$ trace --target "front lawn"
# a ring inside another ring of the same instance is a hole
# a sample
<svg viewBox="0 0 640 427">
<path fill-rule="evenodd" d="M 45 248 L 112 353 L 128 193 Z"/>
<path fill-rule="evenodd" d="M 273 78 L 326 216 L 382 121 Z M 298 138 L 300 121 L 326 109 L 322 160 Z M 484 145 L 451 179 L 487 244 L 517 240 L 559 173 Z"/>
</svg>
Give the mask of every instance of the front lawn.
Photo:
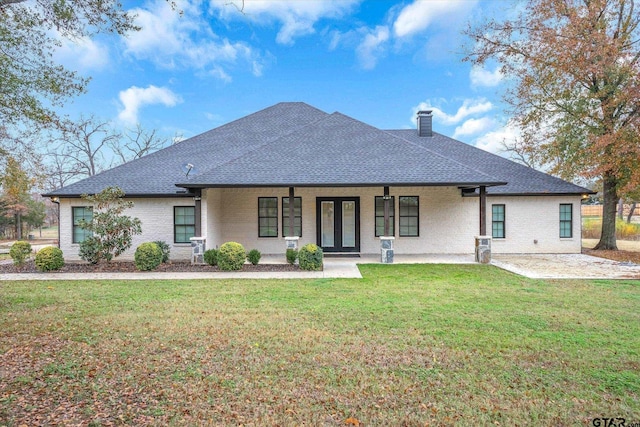
<svg viewBox="0 0 640 427">
<path fill-rule="evenodd" d="M 640 419 L 640 281 L 555 281 L 529 280 L 486 265 L 369 265 L 361 267 L 365 279 L 160 281 L 0 282 L 0 425 L 82 424 L 87 425 L 367 425 L 590 425 L 594 417 L 625 417 L 627 425 Z"/>
</svg>

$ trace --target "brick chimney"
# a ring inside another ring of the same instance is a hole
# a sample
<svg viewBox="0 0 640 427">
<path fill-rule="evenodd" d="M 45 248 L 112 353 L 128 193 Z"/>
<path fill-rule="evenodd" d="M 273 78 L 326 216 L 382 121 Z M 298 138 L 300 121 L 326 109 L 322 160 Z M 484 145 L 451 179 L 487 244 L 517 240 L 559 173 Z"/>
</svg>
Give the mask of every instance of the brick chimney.
<svg viewBox="0 0 640 427">
<path fill-rule="evenodd" d="M 432 124 L 432 110 L 421 110 L 423 111 L 418 111 L 417 116 L 417 125 L 418 135 L 421 137 L 433 137 Z"/>
</svg>

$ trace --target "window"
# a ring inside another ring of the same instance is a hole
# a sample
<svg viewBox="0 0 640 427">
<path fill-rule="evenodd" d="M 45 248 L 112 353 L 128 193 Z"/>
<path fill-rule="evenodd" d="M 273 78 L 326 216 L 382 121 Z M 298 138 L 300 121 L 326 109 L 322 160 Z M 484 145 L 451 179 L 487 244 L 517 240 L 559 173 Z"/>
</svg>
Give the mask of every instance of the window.
<svg viewBox="0 0 640 427">
<path fill-rule="evenodd" d="M 190 238 L 195 236 L 195 207 L 191 206 L 174 206 L 174 243 L 190 243 Z"/>
<path fill-rule="evenodd" d="M 260 237 L 278 237 L 278 209 L 277 205 L 278 197 L 259 197 L 258 202 L 259 236 Z"/>
<path fill-rule="evenodd" d="M 79 222 L 83 220 L 87 222 L 91 222 L 92 218 L 92 207 L 72 207 L 72 218 L 73 222 L 72 239 L 72 243 L 81 243 L 87 238 L 91 236 L 91 231 L 84 229 L 79 226 Z"/>
<path fill-rule="evenodd" d="M 399 196 L 399 236 L 419 236 L 419 200 L 418 196 Z"/>
<path fill-rule="evenodd" d="M 301 197 L 294 197 L 294 236 L 302 237 L 302 218 Z M 289 232 L 289 197 L 283 197 L 282 202 L 282 229 L 283 237 L 288 236 Z"/>
<path fill-rule="evenodd" d="M 572 204 L 560 204 L 559 216 L 560 238 L 572 238 Z"/>
<path fill-rule="evenodd" d="M 375 237 L 384 236 L 384 198 L 381 196 L 375 196 Z M 392 196 L 389 202 L 389 235 L 394 237 L 395 233 L 395 198 Z"/>
<path fill-rule="evenodd" d="M 492 206 L 492 238 L 505 238 L 505 204 L 496 204 Z"/>
</svg>

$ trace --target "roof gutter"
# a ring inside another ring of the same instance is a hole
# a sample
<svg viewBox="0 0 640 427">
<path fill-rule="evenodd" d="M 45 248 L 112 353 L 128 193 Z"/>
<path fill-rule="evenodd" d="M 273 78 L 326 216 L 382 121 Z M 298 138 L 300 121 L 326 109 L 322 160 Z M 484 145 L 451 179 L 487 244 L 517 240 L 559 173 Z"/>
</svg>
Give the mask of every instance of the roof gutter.
<svg viewBox="0 0 640 427">
<path fill-rule="evenodd" d="M 264 187 L 268 188 L 279 187 L 309 187 L 367 187 L 393 186 L 402 187 L 416 186 L 435 187 L 454 186 L 462 188 L 465 187 L 477 187 L 482 186 L 489 187 L 506 185 L 507 182 L 502 181 L 500 182 L 473 182 L 475 183 L 466 182 L 462 183 L 458 182 L 399 182 L 395 183 L 391 182 L 359 183 L 271 183 L 241 184 L 174 184 L 178 187 L 190 189 L 219 188 L 257 188 Z"/>
</svg>

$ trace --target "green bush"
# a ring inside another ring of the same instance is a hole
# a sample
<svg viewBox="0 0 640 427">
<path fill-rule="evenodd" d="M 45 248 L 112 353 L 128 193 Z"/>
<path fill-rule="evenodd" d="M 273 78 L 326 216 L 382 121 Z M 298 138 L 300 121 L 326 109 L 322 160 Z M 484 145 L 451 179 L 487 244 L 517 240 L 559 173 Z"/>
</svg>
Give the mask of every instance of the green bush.
<svg viewBox="0 0 640 427">
<path fill-rule="evenodd" d="M 261 258 L 261 253 L 257 249 L 253 249 L 247 254 L 247 258 L 249 262 L 253 265 L 257 265 L 259 262 Z"/>
<path fill-rule="evenodd" d="M 48 246 L 43 248 L 36 253 L 35 260 L 35 264 L 38 270 L 43 272 L 57 270 L 64 266 L 64 262 L 63 253 L 58 247 Z"/>
<path fill-rule="evenodd" d="M 166 263 L 169 261 L 170 257 L 170 246 L 164 241 L 156 241 L 153 243 L 156 243 L 162 252 L 162 263 Z"/>
<path fill-rule="evenodd" d="M 101 259 L 101 255 L 100 251 L 101 245 L 99 240 L 95 237 L 89 237 L 80 243 L 79 256 L 81 259 L 91 264 L 97 264 Z"/>
<path fill-rule="evenodd" d="M 301 269 L 314 271 L 318 270 L 322 270 L 323 264 L 323 252 L 321 248 L 315 244 L 310 243 L 305 245 L 300 249 L 299 254 L 299 265 Z"/>
<path fill-rule="evenodd" d="M 123 199 L 126 193 L 118 187 L 108 187 L 94 195 L 81 195 L 82 199 L 91 207 L 91 217 L 90 222 L 82 219 L 77 223 L 79 227 L 90 232 L 92 236 L 91 249 L 87 254 L 91 259 L 91 263 L 96 264 L 103 259 L 109 262 L 120 255 L 132 246 L 132 236 L 142 233 L 141 223 L 140 219 L 123 215 L 124 210 L 134 207 L 133 201 Z"/>
<path fill-rule="evenodd" d="M 28 242 L 24 241 L 16 241 L 11 247 L 10 251 L 10 255 L 15 265 L 22 266 L 32 251 L 32 247 Z"/>
<path fill-rule="evenodd" d="M 295 264 L 295 263 L 298 258 L 298 250 L 296 249 L 287 249 L 286 252 L 286 259 L 288 263 L 292 265 Z"/>
<path fill-rule="evenodd" d="M 240 243 L 234 242 L 227 242 L 222 244 L 218 252 L 218 265 L 221 270 L 226 271 L 241 270 L 246 258 L 246 253 L 244 247 Z"/>
<path fill-rule="evenodd" d="M 136 268 L 141 271 L 148 271 L 156 269 L 162 262 L 163 254 L 159 246 L 154 242 L 146 242 L 138 246 L 135 252 L 134 257 Z"/>
<path fill-rule="evenodd" d="M 216 249 L 209 249 L 204 252 L 203 257 L 204 261 L 208 264 L 212 266 L 216 266 L 218 263 L 218 250 Z"/>
</svg>

